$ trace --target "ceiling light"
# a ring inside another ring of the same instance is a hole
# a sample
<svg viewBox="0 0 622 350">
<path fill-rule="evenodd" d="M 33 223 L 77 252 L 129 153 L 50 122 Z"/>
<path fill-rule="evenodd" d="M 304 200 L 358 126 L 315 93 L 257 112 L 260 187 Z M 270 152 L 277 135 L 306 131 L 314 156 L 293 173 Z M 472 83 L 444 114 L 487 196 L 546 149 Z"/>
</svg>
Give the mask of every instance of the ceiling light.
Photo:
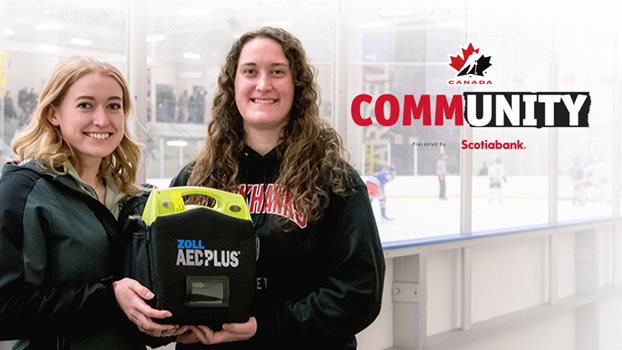
<svg viewBox="0 0 622 350">
<path fill-rule="evenodd" d="M 166 40 L 167 37 L 165 35 L 161 34 L 155 34 L 153 35 L 148 35 L 147 38 L 147 42 L 153 42 Z"/>
<path fill-rule="evenodd" d="M 62 24 L 58 23 L 43 23 L 45 24 L 40 24 L 35 27 L 35 30 L 40 31 L 44 31 L 57 30 L 62 28 L 63 26 Z"/>
<path fill-rule="evenodd" d="M 188 142 L 183 140 L 169 140 L 171 141 L 167 141 L 166 144 L 167 146 L 178 147 L 186 147 L 188 144 Z"/>
<path fill-rule="evenodd" d="M 383 21 L 378 21 L 374 22 L 367 22 L 361 23 L 360 22 L 359 27 L 364 28 L 381 28 L 388 27 L 388 23 Z"/>
<path fill-rule="evenodd" d="M 191 52 L 184 52 L 182 56 L 187 59 L 198 60 L 202 59 L 201 58 L 200 54 Z"/>
<path fill-rule="evenodd" d="M 92 45 L 93 41 L 88 39 L 75 37 L 73 37 L 69 40 L 71 44 L 83 46 L 88 46 Z"/>
<path fill-rule="evenodd" d="M 380 13 L 381 16 L 386 17 L 398 17 L 411 16 L 411 13 L 406 11 L 400 10 L 387 10 L 389 11 L 384 11 Z"/>
<path fill-rule="evenodd" d="M 179 10 L 178 13 L 179 16 L 194 16 L 205 15 L 210 13 L 210 11 L 206 9 L 198 9 L 194 8 L 196 9 L 191 9 Z"/>
<path fill-rule="evenodd" d="M 13 29 L 9 28 L 5 28 L 3 31 L 3 35 L 7 36 L 11 36 L 15 34 L 15 31 Z"/>
</svg>

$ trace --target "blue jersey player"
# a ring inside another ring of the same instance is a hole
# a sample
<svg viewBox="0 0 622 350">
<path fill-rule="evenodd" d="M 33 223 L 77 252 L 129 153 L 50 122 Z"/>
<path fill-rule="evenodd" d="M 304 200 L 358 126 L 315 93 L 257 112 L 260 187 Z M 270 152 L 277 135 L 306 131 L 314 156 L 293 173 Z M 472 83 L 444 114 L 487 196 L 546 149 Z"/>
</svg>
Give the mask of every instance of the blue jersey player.
<svg viewBox="0 0 622 350">
<path fill-rule="evenodd" d="M 381 171 L 374 173 L 372 177 L 371 177 L 366 180 L 366 184 L 370 200 L 378 199 L 380 205 L 382 219 L 383 218 L 387 220 L 392 220 L 392 218 L 388 217 L 386 213 L 386 201 L 385 190 L 384 188 L 386 184 L 394 179 L 396 174 L 395 166 L 389 166 Z"/>
</svg>

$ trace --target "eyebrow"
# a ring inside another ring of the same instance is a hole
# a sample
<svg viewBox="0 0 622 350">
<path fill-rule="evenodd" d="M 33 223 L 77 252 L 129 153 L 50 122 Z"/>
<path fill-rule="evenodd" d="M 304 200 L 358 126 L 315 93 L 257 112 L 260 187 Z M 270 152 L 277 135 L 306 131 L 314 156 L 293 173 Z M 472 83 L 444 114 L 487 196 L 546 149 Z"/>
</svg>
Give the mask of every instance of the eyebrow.
<svg viewBox="0 0 622 350">
<path fill-rule="evenodd" d="M 288 67 L 290 66 L 286 63 L 272 63 L 268 66 L 273 67 L 278 67 L 285 66 L 283 67 Z M 257 63 L 252 62 L 249 62 L 245 63 L 240 63 L 239 66 L 257 66 Z"/>
<path fill-rule="evenodd" d="M 75 98 L 76 101 L 82 99 L 93 100 L 94 102 L 95 98 L 91 96 L 82 95 L 84 96 L 79 96 Z M 118 100 L 122 101 L 122 98 L 118 96 L 112 96 L 107 99 L 107 101 L 116 100 L 114 101 Z"/>
</svg>

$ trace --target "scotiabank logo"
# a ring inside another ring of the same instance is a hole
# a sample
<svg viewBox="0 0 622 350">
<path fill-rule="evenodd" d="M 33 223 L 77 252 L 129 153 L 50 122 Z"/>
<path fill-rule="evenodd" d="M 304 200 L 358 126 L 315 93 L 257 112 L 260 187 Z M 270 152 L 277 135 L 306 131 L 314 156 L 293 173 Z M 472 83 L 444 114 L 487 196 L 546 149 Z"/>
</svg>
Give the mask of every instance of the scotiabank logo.
<svg viewBox="0 0 622 350">
<path fill-rule="evenodd" d="M 461 49 L 461 54 L 454 56 L 450 56 L 450 61 L 449 66 L 457 72 L 455 78 L 448 80 L 448 85 L 491 85 L 492 81 L 485 78 L 486 71 L 491 65 L 491 56 L 485 56 L 484 54 L 480 54 L 480 48 L 474 48 L 473 43 L 470 43 L 466 49 Z"/>
</svg>

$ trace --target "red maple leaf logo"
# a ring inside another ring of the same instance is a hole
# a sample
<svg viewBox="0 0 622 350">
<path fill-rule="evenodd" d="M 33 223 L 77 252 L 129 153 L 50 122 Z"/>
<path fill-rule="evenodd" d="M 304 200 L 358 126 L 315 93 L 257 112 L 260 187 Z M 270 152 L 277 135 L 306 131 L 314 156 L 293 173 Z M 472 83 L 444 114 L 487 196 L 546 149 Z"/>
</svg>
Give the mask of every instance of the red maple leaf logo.
<svg viewBox="0 0 622 350">
<path fill-rule="evenodd" d="M 459 55 L 455 56 L 450 56 L 451 63 L 449 65 L 457 71 L 460 71 L 470 56 L 474 53 L 479 53 L 479 49 L 480 48 L 476 49 L 472 46 L 472 43 L 469 43 L 469 45 L 466 49 L 462 49 L 462 53 L 463 57 Z"/>
</svg>

